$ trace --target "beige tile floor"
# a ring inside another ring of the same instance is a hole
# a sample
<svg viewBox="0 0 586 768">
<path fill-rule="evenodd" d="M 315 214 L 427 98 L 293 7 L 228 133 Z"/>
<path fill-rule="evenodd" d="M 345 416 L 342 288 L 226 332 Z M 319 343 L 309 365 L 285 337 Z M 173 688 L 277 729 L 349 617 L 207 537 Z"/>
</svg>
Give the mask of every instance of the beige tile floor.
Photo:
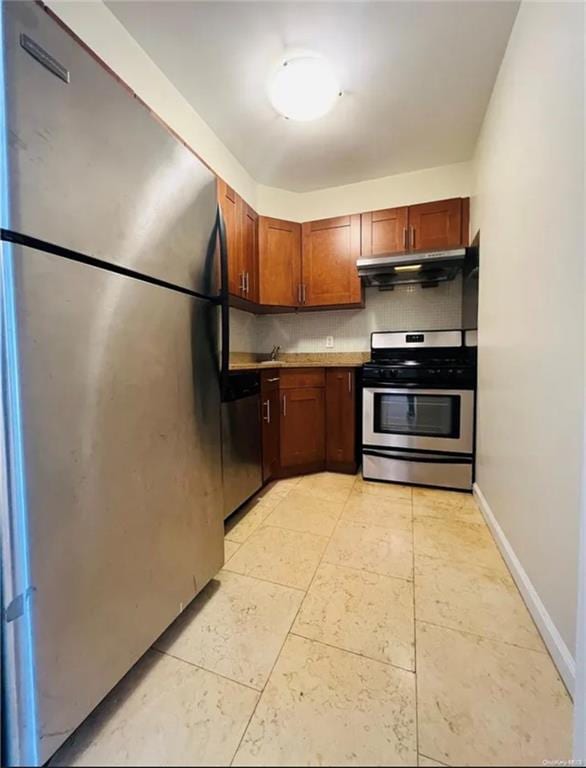
<svg viewBox="0 0 586 768">
<path fill-rule="evenodd" d="M 365 482 L 360 478 L 324 473 L 275 483 L 227 523 L 225 567 L 57 754 L 54 765 L 318 765 L 322 766 L 363 765 L 534 765 L 571 758 L 571 702 L 471 495 Z"/>
</svg>

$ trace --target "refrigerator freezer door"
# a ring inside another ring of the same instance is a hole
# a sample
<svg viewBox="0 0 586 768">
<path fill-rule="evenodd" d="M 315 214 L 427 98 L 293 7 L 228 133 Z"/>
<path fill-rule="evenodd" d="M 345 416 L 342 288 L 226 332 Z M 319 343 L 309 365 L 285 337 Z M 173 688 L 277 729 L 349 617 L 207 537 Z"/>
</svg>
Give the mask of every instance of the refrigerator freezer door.
<svg viewBox="0 0 586 768">
<path fill-rule="evenodd" d="M 1 227 L 153 276 L 205 295 L 217 294 L 217 276 L 206 272 L 205 258 L 216 218 L 216 177 L 150 113 L 141 102 L 35 2 L 8 2 L 0 5 L 3 14 L 8 166 L 10 206 Z"/>
<path fill-rule="evenodd" d="M 223 518 L 219 388 L 216 357 L 217 309 L 211 302 L 53 255 L 4 243 L 3 259 L 11 259 L 15 300 L 28 521 L 37 691 L 39 761 L 46 760 L 223 565 Z"/>
</svg>

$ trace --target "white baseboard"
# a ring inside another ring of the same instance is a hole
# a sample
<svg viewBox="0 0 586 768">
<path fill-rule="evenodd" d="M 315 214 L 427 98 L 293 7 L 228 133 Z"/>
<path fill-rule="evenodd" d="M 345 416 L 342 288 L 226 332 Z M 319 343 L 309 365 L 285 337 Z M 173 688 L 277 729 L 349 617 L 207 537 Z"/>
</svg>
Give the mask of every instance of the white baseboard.
<svg viewBox="0 0 586 768">
<path fill-rule="evenodd" d="M 512 547 L 495 517 L 487 501 L 477 483 L 474 483 L 473 492 L 485 520 L 491 531 L 499 549 L 536 624 L 558 670 L 571 696 L 573 695 L 576 673 L 576 664 L 574 659 Z"/>
</svg>

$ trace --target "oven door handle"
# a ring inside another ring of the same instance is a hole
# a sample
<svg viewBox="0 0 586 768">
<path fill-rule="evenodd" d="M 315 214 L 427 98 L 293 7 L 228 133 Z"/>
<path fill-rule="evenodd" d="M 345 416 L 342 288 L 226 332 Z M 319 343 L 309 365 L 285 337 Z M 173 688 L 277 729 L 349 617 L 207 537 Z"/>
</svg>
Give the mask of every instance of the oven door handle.
<svg viewBox="0 0 586 768">
<path fill-rule="evenodd" d="M 386 452 L 367 449 L 362 450 L 363 455 L 392 459 L 416 463 L 452 464 L 472 464 L 473 460 L 471 456 L 464 456 L 460 457 L 452 455 L 448 457 L 434 456 L 413 456 L 390 454 Z"/>
</svg>

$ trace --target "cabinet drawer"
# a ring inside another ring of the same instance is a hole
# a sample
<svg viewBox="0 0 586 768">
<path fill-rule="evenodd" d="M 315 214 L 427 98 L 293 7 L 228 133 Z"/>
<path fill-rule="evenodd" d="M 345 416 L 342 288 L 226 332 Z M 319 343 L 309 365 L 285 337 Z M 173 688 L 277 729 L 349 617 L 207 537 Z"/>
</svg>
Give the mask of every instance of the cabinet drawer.
<svg viewBox="0 0 586 768">
<path fill-rule="evenodd" d="M 280 370 L 276 368 L 274 369 L 268 369 L 261 370 L 261 391 L 264 393 L 273 391 L 279 389 L 280 379 Z"/>
<path fill-rule="evenodd" d="M 292 369 L 282 369 L 280 372 L 280 389 L 289 389 L 310 387 L 313 388 L 325 386 L 325 373 L 323 368 L 296 368 Z"/>
</svg>

